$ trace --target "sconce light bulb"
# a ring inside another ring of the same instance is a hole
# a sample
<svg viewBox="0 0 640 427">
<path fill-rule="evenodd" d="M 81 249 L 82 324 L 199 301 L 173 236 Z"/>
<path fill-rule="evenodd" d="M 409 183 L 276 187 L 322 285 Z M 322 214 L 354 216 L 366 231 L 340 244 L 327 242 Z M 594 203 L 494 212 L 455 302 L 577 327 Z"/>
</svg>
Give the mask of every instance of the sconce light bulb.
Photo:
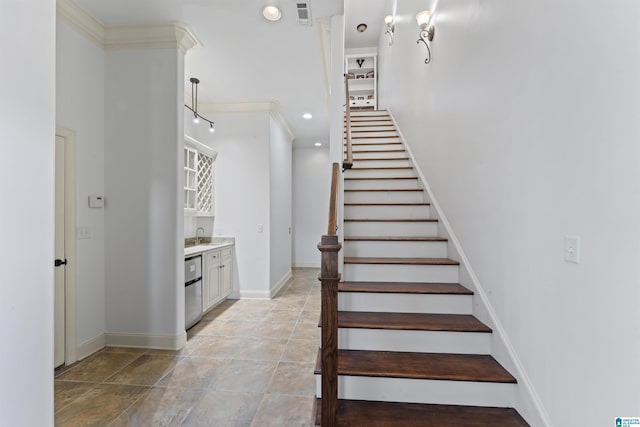
<svg viewBox="0 0 640 427">
<path fill-rule="evenodd" d="M 199 122 L 199 120 L 197 116 L 198 115 L 194 115 L 193 123 L 196 124 L 200 123 Z"/>
<path fill-rule="evenodd" d="M 384 21 L 387 26 L 393 23 L 393 17 L 392 15 L 388 15 L 384 17 Z"/>
<path fill-rule="evenodd" d="M 427 26 L 430 20 L 432 15 L 430 11 L 426 10 L 419 12 L 416 15 L 416 20 L 419 27 L 423 29 Z"/>
<path fill-rule="evenodd" d="M 211 125 L 210 123 L 210 127 L 209 131 L 212 133 L 216 131 L 215 130 L 212 123 Z"/>
</svg>

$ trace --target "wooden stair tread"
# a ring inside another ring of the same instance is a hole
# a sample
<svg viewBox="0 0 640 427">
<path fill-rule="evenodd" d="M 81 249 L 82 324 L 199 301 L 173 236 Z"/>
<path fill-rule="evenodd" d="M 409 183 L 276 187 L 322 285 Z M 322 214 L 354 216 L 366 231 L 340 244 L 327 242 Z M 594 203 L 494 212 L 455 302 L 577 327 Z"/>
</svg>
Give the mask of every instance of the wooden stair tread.
<svg viewBox="0 0 640 427">
<path fill-rule="evenodd" d="M 459 265 L 458 261 L 453 260 L 446 258 L 401 258 L 379 257 L 344 257 L 344 264 L 370 264 L 393 265 Z"/>
<path fill-rule="evenodd" d="M 344 192 L 403 192 L 420 191 L 424 191 L 424 189 L 345 189 Z"/>
<path fill-rule="evenodd" d="M 492 330 L 472 315 L 450 314 L 412 313 L 378 312 L 370 312 L 338 311 L 338 328 L 372 329 L 407 330 L 436 331 L 461 332 L 472 332 L 491 333 Z"/>
<path fill-rule="evenodd" d="M 337 427 L 437 427 L 446 426 L 453 427 L 457 426 L 472 427 L 525 427 L 529 426 L 514 408 L 507 408 L 428 404 L 351 400 L 339 399 L 338 404 Z M 315 425 L 319 426 L 321 422 L 321 399 L 316 399 Z"/>
<path fill-rule="evenodd" d="M 447 242 L 449 239 L 441 237 L 419 236 L 345 236 L 343 241 L 388 241 L 411 242 Z"/>
<path fill-rule="evenodd" d="M 418 294 L 453 295 L 473 295 L 472 291 L 461 285 L 456 283 L 437 283 L 415 282 L 353 282 L 347 281 L 345 282 L 340 282 L 338 288 L 339 292 L 381 293 L 395 293 Z"/>
<path fill-rule="evenodd" d="M 344 206 L 430 206 L 430 203 L 414 203 L 408 202 L 410 203 L 344 203 Z"/>
<path fill-rule="evenodd" d="M 405 180 L 416 180 L 419 178 L 417 177 L 378 177 L 380 178 L 374 177 L 359 177 L 361 178 L 355 177 L 345 177 L 344 180 L 354 180 L 352 181 L 359 180 L 398 180 L 396 179 Z"/>
<path fill-rule="evenodd" d="M 404 152 L 407 150 L 401 149 L 391 149 L 387 150 L 352 150 L 353 155 L 354 154 L 363 153 L 391 153 Z M 346 153 L 346 150 L 344 150 L 344 153 Z"/>
<path fill-rule="evenodd" d="M 408 222 L 412 223 L 421 222 L 438 222 L 438 220 L 436 219 L 423 218 L 413 219 L 389 218 L 382 218 L 374 219 L 376 218 L 358 219 L 353 219 L 345 218 L 344 221 L 347 222 Z"/>
<path fill-rule="evenodd" d="M 356 350 L 350 350 L 338 349 L 338 375 L 435 380 L 464 381 L 502 383 L 517 383 L 516 379 L 490 355 L 435 353 L 403 352 Z M 318 350 L 315 374 L 321 374 L 321 350 Z"/>
<path fill-rule="evenodd" d="M 400 145 L 403 143 L 399 141 L 394 141 L 392 142 L 379 142 L 359 143 L 352 143 L 352 146 L 373 145 Z"/>
<path fill-rule="evenodd" d="M 389 166 L 385 167 L 355 167 L 350 169 L 350 170 L 355 171 L 362 170 L 360 171 L 377 170 L 402 170 L 413 169 L 413 167 L 411 166 Z"/>
<path fill-rule="evenodd" d="M 409 160 L 409 157 L 396 157 L 392 158 L 362 158 L 352 159 L 355 161 L 390 161 L 405 160 Z"/>
<path fill-rule="evenodd" d="M 352 139 L 371 139 L 388 138 L 392 138 L 400 136 L 396 134 L 397 135 L 388 135 L 376 136 L 352 135 Z M 390 131 L 386 131 L 384 132 L 388 132 Z"/>
</svg>

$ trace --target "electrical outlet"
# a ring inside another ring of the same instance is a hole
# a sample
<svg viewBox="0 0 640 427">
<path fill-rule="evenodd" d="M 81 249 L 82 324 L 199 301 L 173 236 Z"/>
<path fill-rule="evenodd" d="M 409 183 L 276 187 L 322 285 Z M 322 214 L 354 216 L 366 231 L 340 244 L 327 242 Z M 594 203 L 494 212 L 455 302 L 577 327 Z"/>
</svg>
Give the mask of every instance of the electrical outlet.
<svg viewBox="0 0 640 427">
<path fill-rule="evenodd" d="M 78 240 L 85 239 L 91 239 L 91 229 L 88 227 L 78 227 L 77 230 L 77 238 Z"/>
<path fill-rule="evenodd" d="M 263 233 L 263 224 L 257 224 L 257 232 L 259 233 Z"/>
<path fill-rule="evenodd" d="M 565 236 L 564 247 L 564 258 L 566 262 L 579 263 L 580 261 L 580 236 Z"/>
</svg>

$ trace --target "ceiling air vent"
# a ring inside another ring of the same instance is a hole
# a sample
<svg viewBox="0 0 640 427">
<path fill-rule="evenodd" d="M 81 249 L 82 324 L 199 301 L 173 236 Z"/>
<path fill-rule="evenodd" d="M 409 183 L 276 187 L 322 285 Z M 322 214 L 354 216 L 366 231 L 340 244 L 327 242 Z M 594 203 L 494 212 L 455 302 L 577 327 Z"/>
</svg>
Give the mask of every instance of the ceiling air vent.
<svg viewBox="0 0 640 427">
<path fill-rule="evenodd" d="M 296 3 L 297 7 L 297 11 L 298 19 L 299 24 L 309 26 L 311 22 L 310 19 L 310 6 L 308 1 L 306 2 L 298 2 Z"/>
</svg>

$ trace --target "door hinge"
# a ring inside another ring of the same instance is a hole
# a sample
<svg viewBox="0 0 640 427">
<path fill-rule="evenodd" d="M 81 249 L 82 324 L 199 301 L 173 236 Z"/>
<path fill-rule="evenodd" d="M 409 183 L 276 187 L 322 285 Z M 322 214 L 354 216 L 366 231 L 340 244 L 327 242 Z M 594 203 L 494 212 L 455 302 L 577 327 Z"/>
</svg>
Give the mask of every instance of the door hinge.
<svg viewBox="0 0 640 427">
<path fill-rule="evenodd" d="M 63 260 L 59 259 L 55 259 L 54 264 L 55 267 L 58 267 L 63 265 L 67 265 L 67 260 L 65 259 Z"/>
</svg>

